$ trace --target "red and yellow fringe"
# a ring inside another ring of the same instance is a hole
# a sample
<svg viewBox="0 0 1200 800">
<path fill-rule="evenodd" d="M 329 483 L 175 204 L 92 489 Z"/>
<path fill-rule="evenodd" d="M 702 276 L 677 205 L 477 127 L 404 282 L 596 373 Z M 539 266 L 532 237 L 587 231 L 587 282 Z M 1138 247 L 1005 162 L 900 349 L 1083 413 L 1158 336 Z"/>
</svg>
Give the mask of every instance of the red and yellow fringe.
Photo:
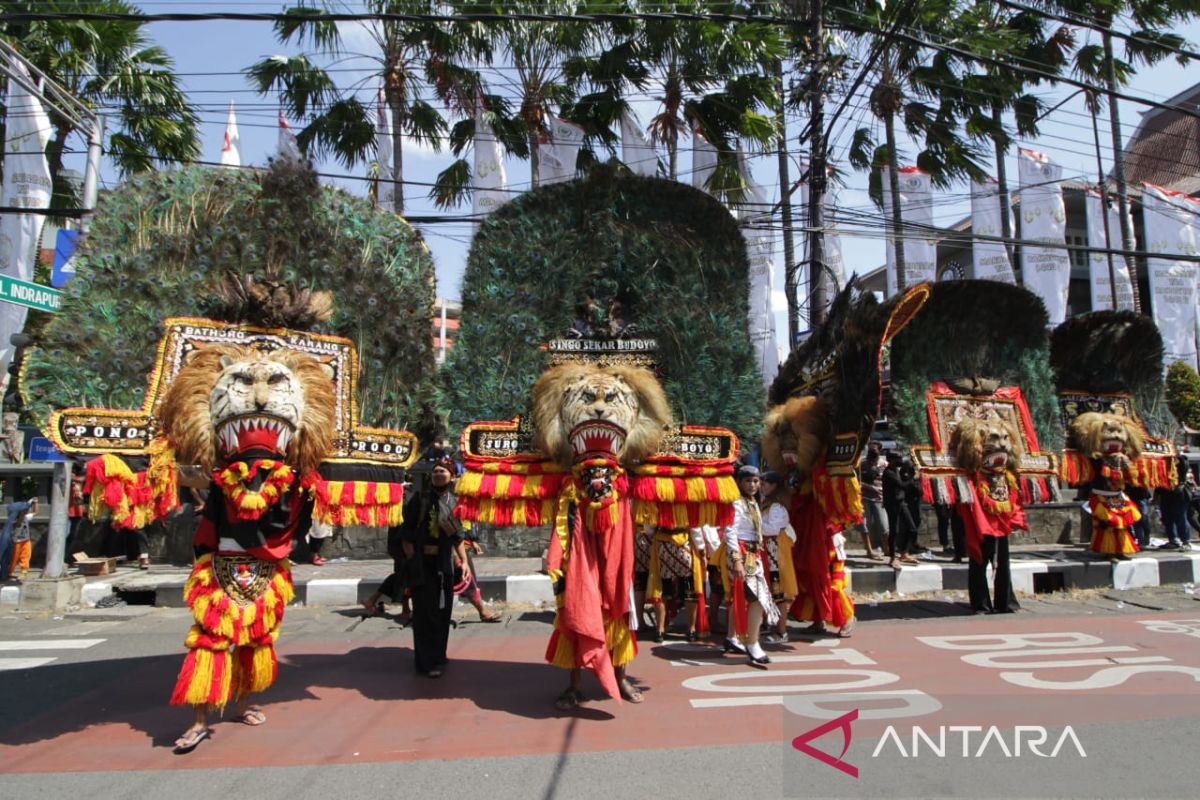
<svg viewBox="0 0 1200 800">
<path fill-rule="evenodd" d="M 276 563 L 276 573 L 264 593 L 251 604 L 239 606 L 224 591 L 217 580 L 212 564 L 212 554 L 199 557 L 184 587 L 184 598 L 196 622 L 204 631 L 229 640 L 234 646 L 259 642 L 269 635 L 275 635 L 284 614 L 285 607 L 295 597 L 289 563 L 286 559 Z"/>
<path fill-rule="evenodd" d="M 739 493 L 730 465 L 711 466 L 658 464 L 650 463 L 635 467 L 632 482 L 633 516 L 635 524 L 675 529 L 699 527 L 703 525 L 724 526 L 731 524 L 733 519 L 733 503 L 737 500 Z"/>
<path fill-rule="evenodd" d="M 845 474 L 835 474 L 823 469 L 816 469 L 813 475 L 813 491 L 823 512 L 835 526 L 843 527 L 862 522 L 863 510 L 860 485 L 857 476 L 852 472 Z"/>
<path fill-rule="evenodd" d="M 393 527 L 403 522 L 403 485 L 398 483 L 362 481 L 328 481 L 318 478 L 311 482 L 311 490 L 315 500 L 313 512 L 314 518 L 331 525 L 347 526 L 360 525 L 375 527 Z"/>
<path fill-rule="evenodd" d="M 226 497 L 237 511 L 237 520 L 257 520 L 290 489 L 295 479 L 294 470 L 285 463 L 271 459 L 259 459 L 250 464 L 243 461 L 234 462 L 223 468 L 214 471 L 214 483 L 223 490 Z M 246 483 L 256 477 L 260 469 L 269 473 L 258 491 L 248 489 Z"/>
<path fill-rule="evenodd" d="M 480 522 L 502 526 L 515 525 L 534 527 L 551 523 L 554 507 L 568 473 L 558 465 L 547 461 L 525 462 L 500 462 L 467 460 L 465 471 L 456 484 L 455 491 L 459 497 L 454 516 L 466 521 Z"/>
<path fill-rule="evenodd" d="M 177 474 L 174 450 L 164 438 L 157 438 L 147 449 L 150 458 L 147 470 L 134 473 L 117 455 L 105 454 L 89 462 L 86 469 L 84 491 L 89 497 L 89 516 L 94 520 L 109 512 L 114 527 L 120 529 L 139 529 L 165 516 L 175 509 L 178 503 L 177 490 Z"/>
</svg>

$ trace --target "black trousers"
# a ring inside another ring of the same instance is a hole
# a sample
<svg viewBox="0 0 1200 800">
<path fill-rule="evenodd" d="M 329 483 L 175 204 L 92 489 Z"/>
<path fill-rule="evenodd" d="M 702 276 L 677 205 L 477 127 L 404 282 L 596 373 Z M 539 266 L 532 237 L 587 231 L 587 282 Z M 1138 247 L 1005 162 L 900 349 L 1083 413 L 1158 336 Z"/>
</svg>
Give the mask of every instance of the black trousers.
<svg viewBox="0 0 1200 800">
<path fill-rule="evenodd" d="M 453 605 L 453 576 L 439 572 L 436 557 L 424 557 L 423 579 L 420 585 L 412 589 L 412 603 L 413 607 L 412 624 L 415 660 L 417 672 L 424 674 L 434 669 L 441 669 L 447 662 L 447 648 Z"/>
<path fill-rule="evenodd" d="M 968 585 L 969 599 L 972 609 L 979 612 L 994 613 L 1016 612 L 1019 606 L 1012 588 L 1009 555 L 1008 537 L 983 536 L 981 548 L 983 559 L 981 563 L 969 558 L 968 577 Z M 993 562 L 995 567 L 993 593 L 989 597 L 986 572 L 987 564 Z"/>
</svg>

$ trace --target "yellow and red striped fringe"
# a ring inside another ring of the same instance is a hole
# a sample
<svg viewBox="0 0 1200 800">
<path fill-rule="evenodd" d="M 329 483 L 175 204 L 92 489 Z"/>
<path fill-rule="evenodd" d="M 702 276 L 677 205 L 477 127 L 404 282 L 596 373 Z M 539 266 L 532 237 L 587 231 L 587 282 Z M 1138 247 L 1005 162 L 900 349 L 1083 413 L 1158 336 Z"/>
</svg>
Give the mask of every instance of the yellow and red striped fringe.
<svg viewBox="0 0 1200 800">
<path fill-rule="evenodd" d="M 459 497 L 454 516 L 464 520 L 504 526 L 515 525 L 534 527 L 549 524 L 552 520 L 554 505 L 568 474 L 561 466 L 549 461 L 525 462 L 485 462 L 468 459 L 465 472 L 459 479 L 454 490 Z"/>
<path fill-rule="evenodd" d="M 724 526 L 733 523 L 733 502 L 740 496 L 729 465 L 711 466 L 685 466 L 658 464 L 645 464 L 635 468 L 632 483 L 633 515 L 635 523 L 673 529 L 697 527 L 704 525 Z"/>
<path fill-rule="evenodd" d="M 846 526 L 861 523 L 863 512 L 860 484 L 856 475 L 852 472 L 845 474 L 833 474 L 824 470 L 815 470 L 813 477 L 813 487 L 814 493 L 822 510 L 834 525 Z"/>
<path fill-rule="evenodd" d="M 239 607 L 221 588 L 212 566 L 212 554 L 205 554 L 198 559 L 184 587 L 184 598 L 197 624 L 207 633 L 228 639 L 235 646 L 266 641 L 268 636 L 272 641 L 283 618 L 285 607 L 295 597 L 289 562 L 285 559 L 277 563 L 276 573 L 264 593 L 251 604 Z"/>
<path fill-rule="evenodd" d="M 1094 480 L 1094 470 L 1092 460 L 1080 451 L 1068 449 L 1064 453 L 1060 465 L 1060 478 L 1067 484 L 1071 486 L 1078 486 L 1087 484 Z"/>
<path fill-rule="evenodd" d="M 164 438 L 157 438 L 147 448 L 150 458 L 147 470 L 135 473 L 116 455 L 104 454 L 88 463 L 85 475 L 84 491 L 89 497 L 89 516 L 94 520 L 110 512 L 113 526 L 119 529 L 139 529 L 169 514 L 178 505 L 177 486 L 177 473 L 174 451 Z"/>
<path fill-rule="evenodd" d="M 314 497 L 313 517 L 329 525 L 347 526 L 360 525 L 374 527 L 393 527 L 400 524 L 403 518 L 403 485 L 398 483 L 365 481 L 329 481 L 318 478 L 307 482 Z"/>
</svg>

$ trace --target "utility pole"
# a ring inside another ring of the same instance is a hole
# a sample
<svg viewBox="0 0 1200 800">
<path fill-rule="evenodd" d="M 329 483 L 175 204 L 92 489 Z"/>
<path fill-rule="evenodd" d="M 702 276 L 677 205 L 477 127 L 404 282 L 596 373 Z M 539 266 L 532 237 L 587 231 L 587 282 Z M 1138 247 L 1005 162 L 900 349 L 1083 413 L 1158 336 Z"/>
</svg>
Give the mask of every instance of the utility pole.
<svg viewBox="0 0 1200 800">
<path fill-rule="evenodd" d="M 811 329 L 824 321 L 826 311 L 825 282 L 826 267 L 824 202 L 827 185 L 827 144 L 825 140 L 824 104 L 825 53 L 823 35 L 823 0 L 811 0 L 810 6 L 812 33 L 812 70 L 809 83 L 810 99 L 810 147 L 808 223 L 809 259 L 809 320 Z"/>
<path fill-rule="evenodd" d="M 1106 20 L 1103 35 L 1103 43 L 1107 72 L 1106 77 L 1107 89 L 1110 111 L 1110 127 L 1113 151 L 1113 176 L 1116 183 L 1119 217 L 1122 235 L 1122 247 L 1127 252 L 1124 256 L 1130 277 L 1131 283 L 1134 312 L 1140 314 L 1141 307 L 1136 258 L 1131 254 L 1135 248 L 1134 234 L 1124 170 L 1118 101 L 1115 95 L 1117 84 L 1111 33 L 1109 29 L 1112 21 L 1111 17 Z M 1115 299 L 1115 283 L 1113 289 Z"/>
</svg>

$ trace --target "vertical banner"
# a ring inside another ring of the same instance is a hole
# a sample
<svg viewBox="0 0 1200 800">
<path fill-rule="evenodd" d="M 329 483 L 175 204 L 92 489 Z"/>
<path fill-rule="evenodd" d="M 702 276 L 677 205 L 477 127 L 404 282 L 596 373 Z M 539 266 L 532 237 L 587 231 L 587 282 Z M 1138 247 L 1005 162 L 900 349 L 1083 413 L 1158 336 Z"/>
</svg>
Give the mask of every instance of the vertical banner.
<svg viewBox="0 0 1200 800">
<path fill-rule="evenodd" d="M 1065 247 L 1065 207 L 1060 183 L 1062 170 L 1044 154 L 1021 147 L 1018 156 L 1023 284 L 1043 300 L 1052 327 L 1065 321 L 1070 278 L 1070 256 Z M 1038 247 L 1037 243 L 1060 245 L 1056 247 Z"/>
<path fill-rule="evenodd" d="M 1014 230 L 1011 220 L 1011 208 L 1002 210 L 998 182 L 990 177 L 984 182 L 973 181 L 971 187 L 972 233 L 974 237 L 986 236 L 1000 238 L 1003 232 L 1001 213 L 1008 213 L 1010 221 L 1009 230 Z M 1016 282 L 1006 243 L 972 238 L 973 275 L 975 279 L 993 280 L 1012 284 Z"/>
<path fill-rule="evenodd" d="M 765 385 L 769 387 L 778 373 L 780 358 L 772 303 L 774 238 L 771 228 L 772 222 L 769 202 L 764 188 L 754 180 L 744 154 L 738 152 L 738 166 L 747 187 L 745 206 L 738 211 L 746 241 L 749 266 L 749 333 Z"/>
<path fill-rule="evenodd" d="M 899 204 L 903 230 L 891 231 L 891 193 L 888 167 L 881 170 L 885 218 L 889 232 L 888 249 L 897 246 L 903 247 L 905 263 L 905 287 L 936 280 L 937 236 L 933 224 L 931 180 L 929 174 L 917 167 L 901 167 L 897 170 L 900 193 Z M 887 286 L 889 296 L 894 295 L 898 289 L 894 251 L 888 253 Z"/>
<path fill-rule="evenodd" d="M 841 240 L 837 232 L 834 210 L 837 205 L 838 200 L 835 189 L 825 193 L 825 252 L 827 272 L 826 276 L 827 280 L 826 305 L 831 305 L 838 292 L 845 286 L 847 277 L 845 267 Z"/>
<path fill-rule="evenodd" d="M 706 184 L 716 169 L 718 158 L 716 148 L 703 136 L 699 130 L 694 130 L 693 135 L 692 164 L 692 178 L 691 183 L 693 187 L 707 191 Z"/>
<path fill-rule="evenodd" d="M 1109 310 L 1114 308 L 1111 278 L 1115 276 L 1117 284 L 1117 309 L 1133 309 L 1133 293 L 1127 265 L 1124 256 L 1111 256 L 1111 275 L 1109 254 L 1092 252 L 1088 258 L 1091 310 Z M 1119 212 L 1111 206 L 1107 209 L 1108 237 L 1105 232 L 1105 211 L 1100 193 L 1089 189 L 1085 197 L 1088 242 L 1091 247 L 1112 247 L 1110 240 L 1120 246 L 1120 227 Z"/>
<path fill-rule="evenodd" d="M 25 67 L 14 59 L 12 75 L 8 81 L 2 186 L 0 190 L 1 204 L 10 208 L 45 209 L 49 207 L 52 193 L 51 176 L 44 152 L 52 133 L 51 124 L 39 100 L 25 88 L 32 85 Z M 2 213 L 0 217 L 0 274 L 25 281 L 32 281 L 45 215 L 38 213 Z M 0 302 L 0 376 L 7 380 L 7 367 L 13 353 L 9 336 L 24 330 L 27 308 L 12 303 Z"/>
<path fill-rule="evenodd" d="M 539 143 L 539 185 L 547 185 L 572 179 L 576 176 L 577 157 L 584 138 L 584 131 L 581 126 L 552 115 L 548 121 L 549 134 L 543 134 L 544 139 Z"/>
<path fill-rule="evenodd" d="M 391 210 L 395 208 L 395 199 L 396 187 L 392 159 L 394 145 L 393 141 L 390 110 L 385 101 L 383 89 L 381 86 L 377 93 L 375 139 L 376 159 L 376 207 Z"/>
<path fill-rule="evenodd" d="M 240 136 L 238 130 L 234 102 L 230 101 L 226 127 L 220 161 L 221 166 L 236 167 L 241 166 L 240 151 Z"/>
<path fill-rule="evenodd" d="M 1153 254 L 1147 260 L 1153 318 L 1162 335 L 1164 347 L 1164 366 L 1168 367 L 1176 361 L 1183 361 L 1193 368 L 1197 366 L 1196 328 L 1197 264 L 1174 256 L 1197 256 L 1196 226 L 1197 202 L 1181 194 L 1143 183 L 1144 249 Z"/>
<path fill-rule="evenodd" d="M 473 213 L 476 217 L 476 225 L 488 214 L 508 199 L 507 186 L 502 149 L 491 126 L 486 119 L 483 101 L 481 96 L 477 101 L 475 117 L 474 159 L 473 182 Z"/>
<path fill-rule="evenodd" d="M 656 149 L 638 125 L 630 112 L 624 110 L 620 116 L 622 151 L 622 161 L 634 174 L 652 177 L 659 174 L 659 161 Z"/>
</svg>

